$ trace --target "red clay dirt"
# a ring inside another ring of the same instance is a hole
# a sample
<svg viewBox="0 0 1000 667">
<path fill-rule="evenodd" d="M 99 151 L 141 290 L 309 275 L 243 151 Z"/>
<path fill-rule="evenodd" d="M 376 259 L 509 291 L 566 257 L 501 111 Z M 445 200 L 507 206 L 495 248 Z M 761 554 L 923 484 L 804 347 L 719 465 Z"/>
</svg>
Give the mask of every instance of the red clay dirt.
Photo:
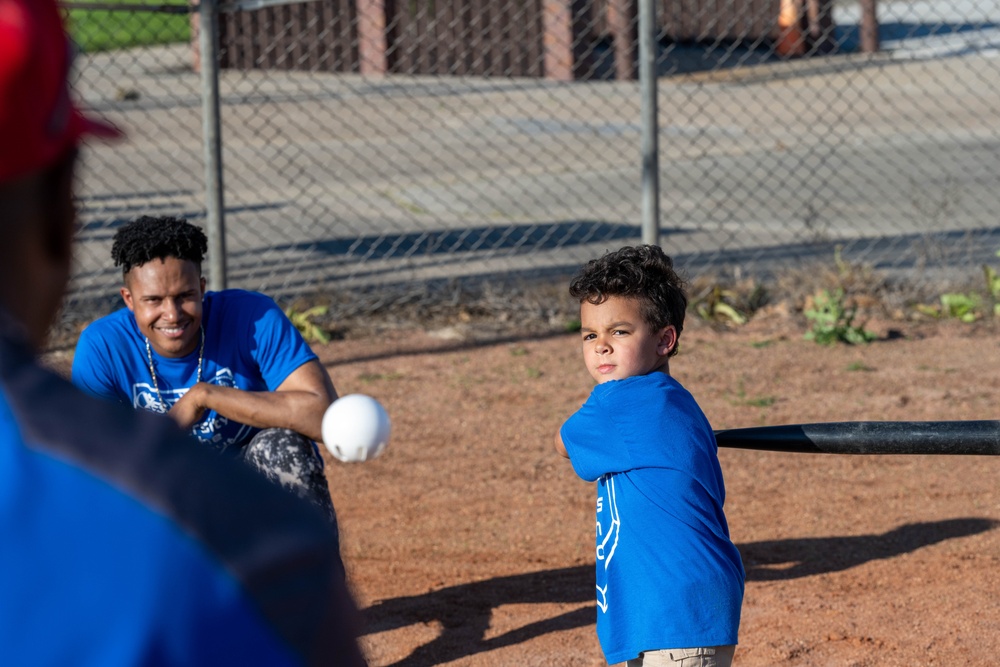
<svg viewBox="0 0 1000 667">
<path fill-rule="evenodd" d="M 328 461 L 328 478 L 341 523 L 344 556 L 353 588 L 367 622 L 362 644 L 373 666 L 592 666 L 605 665 L 595 635 L 593 524 L 594 493 L 551 448 L 552 433 L 586 397 L 592 384 L 582 365 L 576 334 L 537 336 L 487 343 L 462 338 L 461 329 L 430 332 L 406 331 L 348 339 L 316 347 L 342 394 L 362 392 L 382 400 L 393 419 L 393 440 L 381 459 L 359 465 Z M 722 449 L 720 455 L 728 491 L 726 509 L 732 536 L 742 553 L 748 576 L 736 665 L 742 667 L 799 666 L 878 667 L 937 665 L 993 666 L 1000 658 L 1000 457 L 814 455 Z M 869 345 L 823 347 L 806 340 L 789 318 L 759 317 L 734 332 L 690 322 L 671 370 L 700 402 L 715 428 L 826 421 L 996 419 L 1000 388 L 1000 328 L 947 322 L 908 326 Z"/>
</svg>

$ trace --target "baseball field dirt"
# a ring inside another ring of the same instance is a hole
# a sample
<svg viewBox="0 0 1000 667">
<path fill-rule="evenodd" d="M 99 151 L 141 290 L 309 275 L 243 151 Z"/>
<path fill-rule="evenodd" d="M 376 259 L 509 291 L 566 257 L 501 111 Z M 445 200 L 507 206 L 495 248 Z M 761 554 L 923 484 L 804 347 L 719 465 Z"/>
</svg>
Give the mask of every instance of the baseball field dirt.
<svg viewBox="0 0 1000 667">
<path fill-rule="evenodd" d="M 393 438 L 383 458 L 363 464 L 328 463 L 328 478 L 341 523 L 344 559 L 366 624 L 362 643 L 373 666 L 598 666 L 604 664 L 595 633 L 593 524 L 594 493 L 551 448 L 552 434 L 587 395 L 592 384 L 581 363 L 577 334 L 515 335 L 486 343 L 452 326 L 438 331 L 362 332 L 317 348 L 341 394 L 363 392 L 382 400 L 393 419 Z M 1000 457 L 860 456 L 779 453 L 724 449 L 719 451 L 727 486 L 726 510 L 732 536 L 745 561 L 747 584 L 736 664 L 740 667 L 796 666 L 879 667 L 934 665 L 993 666 L 1000 656 Z M 871 324 L 880 339 L 868 345 L 824 347 L 803 339 L 802 323 L 776 312 L 731 331 L 690 321 L 670 369 L 700 401 L 715 429 L 819 421 L 997 419 L 1000 388 L 1000 325 L 945 322 Z"/>
</svg>

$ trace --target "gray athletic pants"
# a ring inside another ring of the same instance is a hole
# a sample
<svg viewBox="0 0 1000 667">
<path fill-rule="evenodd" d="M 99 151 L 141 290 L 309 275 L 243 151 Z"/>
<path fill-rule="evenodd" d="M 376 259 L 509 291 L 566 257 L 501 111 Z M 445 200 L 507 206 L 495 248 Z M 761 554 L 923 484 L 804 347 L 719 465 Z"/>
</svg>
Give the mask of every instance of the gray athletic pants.
<svg viewBox="0 0 1000 667">
<path fill-rule="evenodd" d="M 329 518 L 336 534 L 338 533 L 336 516 L 325 477 L 323 461 L 313 442 L 301 434 L 287 429 L 272 428 L 259 431 L 243 449 L 241 457 L 272 481 L 312 502 L 325 512 Z"/>
</svg>

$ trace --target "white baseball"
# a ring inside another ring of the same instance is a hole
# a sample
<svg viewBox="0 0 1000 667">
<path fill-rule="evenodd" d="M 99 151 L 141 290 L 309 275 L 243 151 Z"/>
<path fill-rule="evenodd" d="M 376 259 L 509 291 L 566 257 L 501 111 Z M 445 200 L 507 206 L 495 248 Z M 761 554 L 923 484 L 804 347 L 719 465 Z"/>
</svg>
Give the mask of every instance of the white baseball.
<svg viewBox="0 0 1000 667">
<path fill-rule="evenodd" d="M 391 428 L 390 418 L 381 404 L 372 397 L 362 394 L 350 394 L 337 399 L 327 408 L 322 421 L 322 433 L 324 445 L 336 459 L 346 462 L 360 462 L 373 459 L 380 455 L 388 444 Z"/>
</svg>

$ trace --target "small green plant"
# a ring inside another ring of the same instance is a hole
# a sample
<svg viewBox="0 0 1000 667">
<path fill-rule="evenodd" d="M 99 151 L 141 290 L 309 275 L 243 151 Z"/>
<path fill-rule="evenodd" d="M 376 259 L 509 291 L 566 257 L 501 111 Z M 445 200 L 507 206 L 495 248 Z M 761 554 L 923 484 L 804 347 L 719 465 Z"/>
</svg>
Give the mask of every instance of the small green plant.
<svg viewBox="0 0 1000 667">
<path fill-rule="evenodd" d="M 744 325 L 748 319 L 727 301 L 734 300 L 737 296 L 735 292 L 723 288 L 719 285 L 713 285 L 704 295 L 700 297 L 694 305 L 695 311 L 700 318 L 711 321 L 725 320 L 737 325 Z"/>
<path fill-rule="evenodd" d="M 979 317 L 979 309 L 981 305 L 981 298 L 976 293 L 947 293 L 941 295 L 940 298 L 942 313 L 944 317 L 954 318 L 966 323 L 970 323 L 976 321 Z"/>
<path fill-rule="evenodd" d="M 313 321 L 313 318 L 327 314 L 328 310 L 327 306 L 314 306 L 303 311 L 298 311 L 291 307 L 285 310 L 285 314 L 307 342 L 325 344 L 330 342 L 330 336 L 324 329 Z"/>
<path fill-rule="evenodd" d="M 772 395 L 748 396 L 745 387 L 744 381 L 740 379 L 734 398 L 730 399 L 730 403 L 735 406 L 763 407 L 769 407 L 778 401 L 777 397 Z"/>
<path fill-rule="evenodd" d="M 875 369 L 867 365 L 861 361 L 855 361 L 847 366 L 846 370 L 850 372 L 871 372 L 875 370 Z"/>
<path fill-rule="evenodd" d="M 993 313 L 995 317 L 1000 317 L 1000 274 L 992 267 L 988 265 L 983 265 L 983 269 L 988 290 L 994 302 L 993 309 Z M 997 256 L 1000 257 L 1000 251 L 997 251 Z"/>
<path fill-rule="evenodd" d="M 946 293 L 939 296 L 939 304 L 935 305 L 918 304 L 915 308 L 919 313 L 938 319 L 945 319 L 949 318 L 956 319 L 966 323 L 972 323 L 980 317 L 981 298 L 976 293 Z"/>
<path fill-rule="evenodd" d="M 832 292 L 824 289 L 814 295 L 812 307 L 804 310 L 805 317 L 812 322 L 811 329 L 805 335 L 805 339 L 824 345 L 833 345 L 841 341 L 851 345 L 868 343 L 877 338 L 875 334 L 854 323 L 857 308 L 847 304 L 843 289 L 838 288 Z"/>
<path fill-rule="evenodd" d="M 914 309 L 923 314 L 936 319 L 952 318 L 967 323 L 975 322 L 986 313 L 992 312 L 994 317 L 1000 317 L 1000 273 L 990 265 L 984 263 L 982 267 L 987 295 L 986 300 L 993 304 L 985 303 L 982 295 L 974 291 L 965 293 L 957 292 L 941 294 L 939 298 L 939 304 L 932 305 L 922 304 L 917 304 Z M 1000 258 L 1000 250 L 995 253 Z"/>
</svg>

